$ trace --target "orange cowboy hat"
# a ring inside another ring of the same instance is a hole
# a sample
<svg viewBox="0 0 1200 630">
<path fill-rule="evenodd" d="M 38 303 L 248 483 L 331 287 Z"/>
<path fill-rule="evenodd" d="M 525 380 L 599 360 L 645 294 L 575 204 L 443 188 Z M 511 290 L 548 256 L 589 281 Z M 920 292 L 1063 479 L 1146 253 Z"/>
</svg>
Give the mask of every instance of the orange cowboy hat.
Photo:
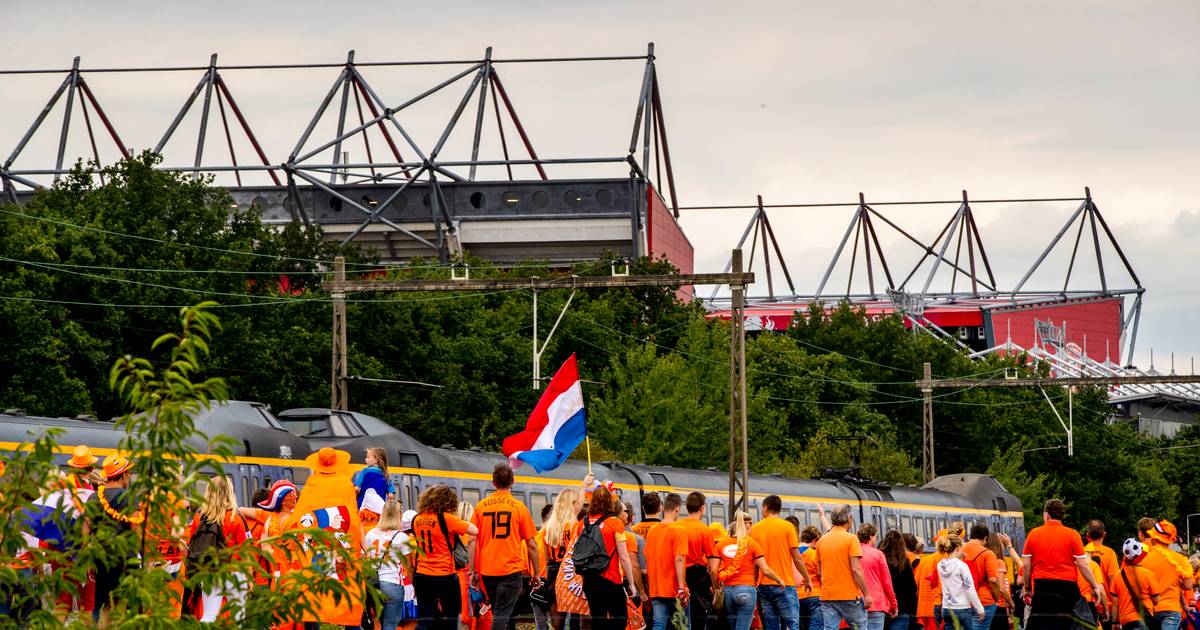
<svg viewBox="0 0 1200 630">
<path fill-rule="evenodd" d="M 105 478 L 110 480 L 121 475 L 132 468 L 132 463 L 125 457 L 117 454 L 113 454 L 106 457 L 103 462 L 102 471 Z"/>
<path fill-rule="evenodd" d="M 1153 528 L 1148 531 L 1148 535 L 1154 540 L 1159 542 L 1165 545 L 1169 545 L 1175 542 L 1178 536 L 1176 527 L 1169 521 L 1164 519 L 1156 523 Z"/>
<path fill-rule="evenodd" d="M 67 463 L 68 467 L 77 469 L 86 470 L 92 468 L 99 459 L 92 454 L 89 448 L 85 445 L 78 445 L 74 450 L 70 458 Z"/>
<path fill-rule="evenodd" d="M 338 472 L 348 465 L 351 458 L 350 452 L 325 447 L 311 454 L 305 460 L 306 464 L 315 472 L 324 473 L 334 473 Z"/>
</svg>

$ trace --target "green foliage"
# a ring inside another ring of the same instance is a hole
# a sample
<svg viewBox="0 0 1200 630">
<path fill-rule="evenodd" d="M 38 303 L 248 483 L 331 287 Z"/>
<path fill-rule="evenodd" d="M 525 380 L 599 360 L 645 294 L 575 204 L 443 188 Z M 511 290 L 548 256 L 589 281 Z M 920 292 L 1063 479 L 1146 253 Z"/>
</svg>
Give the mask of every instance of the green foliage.
<svg viewBox="0 0 1200 630">
<path fill-rule="evenodd" d="M 351 278 L 377 272 L 369 254 L 324 243 L 317 227 L 263 225 L 254 211 L 231 211 L 228 195 L 199 179 L 152 170 L 157 157 L 145 155 L 104 169 L 105 186 L 82 167 L 20 208 L 0 205 L 0 403 L 36 414 L 114 416 L 126 407 L 105 385 L 113 357 L 148 354 L 148 335 L 174 327 L 173 309 L 126 305 L 169 305 L 219 300 L 223 341 L 187 380 L 202 386 L 208 373 L 223 375 L 225 391 L 205 394 L 268 402 L 276 409 L 329 404 L 330 306 L 319 286 L 336 254 L 346 255 Z M 751 469 L 809 476 L 858 458 L 864 475 L 883 481 L 917 483 L 922 437 L 921 401 L 914 384 L 927 361 L 937 377 L 997 378 L 1008 368 L 1031 374 L 1045 369 L 1013 356 L 974 360 L 937 338 L 907 329 L 899 316 L 876 317 L 844 303 L 826 312 L 815 306 L 799 314 L 785 333 L 751 333 L 746 344 Z M 594 455 L 637 462 L 724 470 L 728 463 L 729 327 L 667 289 L 539 291 L 536 315 L 543 376 L 549 376 L 572 352 L 577 355 L 589 408 Z M 412 293 L 352 295 L 348 305 L 350 374 L 370 379 L 349 382 L 351 408 L 380 417 L 428 444 L 492 448 L 522 426 L 538 395 L 531 389 L 533 294 L 521 290 L 490 293 Z M 1054 409 L 1036 388 L 977 388 L 935 392 L 935 436 L 938 472 L 990 472 L 1023 501 L 1032 524 L 1046 496 L 1061 492 L 1072 507 L 1072 519 L 1104 518 L 1114 532 L 1142 515 L 1175 517 L 1200 511 L 1200 484 L 1192 474 L 1195 450 L 1150 451 L 1175 444 L 1200 444 L 1200 429 L 1171 442 L 1146 440 L 1124 425 L 1110 423 L 1104 391 L 1082 389 L 1074 394 L 1075 455 L 1068 458 L 1058 413 L 1067 418 L 1066 392 L 1048 390 Z M 472 277 L 531 277 L 561 273 L 535 261 L 507 270 L 471 258 Z M 420 261 L 386 273 L 393 278 L 446 278 L 444 266 Z M 633 274 L 670 272 L 667 261 L 634 260 Z M 608 260 L 577 264 L 573 275 L 607 275 Z M 849 453 L 842 446 L 850 435 L 864 438 L 860 452 Z M 546 337 L 569 298 L 571 303 L 549 342 Z"/>
</svg>

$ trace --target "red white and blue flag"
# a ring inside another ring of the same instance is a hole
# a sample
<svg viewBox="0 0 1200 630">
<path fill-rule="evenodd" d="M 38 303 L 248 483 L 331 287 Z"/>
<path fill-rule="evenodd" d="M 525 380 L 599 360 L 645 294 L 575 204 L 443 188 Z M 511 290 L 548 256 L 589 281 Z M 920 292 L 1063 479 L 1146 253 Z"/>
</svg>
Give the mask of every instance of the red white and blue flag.
<svg viewBox="0 0 1200 630">
<path fill-rule="evenodd" d="M 340 505 L 332 507 L 321 508 L 305 514 L 299 519 L 300 526 L 306 528 L 314 528 L 344 532 L 348 531 L 350 524 L 349 509 L 345 506 Z"/>
<path fill-rule="evenodd" d="M 561 465 L 586 437 L 586 417 L 580 381 L 578 375 L 575 356 L 573 353 L 556 373 L 531 414 L 524 430 L 505 439 L 501 448 L 514 467 L 527 462 L 539 473 L 555 469 Z"/>
</svg>

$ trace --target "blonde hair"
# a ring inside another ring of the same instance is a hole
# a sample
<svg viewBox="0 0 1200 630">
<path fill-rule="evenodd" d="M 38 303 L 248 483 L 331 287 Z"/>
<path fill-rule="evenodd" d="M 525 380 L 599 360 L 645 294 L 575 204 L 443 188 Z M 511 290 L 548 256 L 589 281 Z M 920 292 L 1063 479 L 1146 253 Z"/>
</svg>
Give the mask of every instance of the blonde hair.
<svg viewBox="0 0 1200 630">
<path fill-rule="evenodd" d="M 202 507 L 199 512 L 200 517 L 212 523 L 222 523 L 227 512 L 237 510 L 237 502 L 231 481 L 225 475 L 214 475 L 208 482 Z"/>
<path fill-rule="evenodd" d="M 948 529 L 949 533 L 957 535 L 960 539 L 961 544 L 961 537 L 965 532 L 965 525 L 963 521 L 954 521 L 949 524 Z"/>
<path fill-rule="evenodd" d="M 388 531 L 392 531 L 401 529 L 403 509 L 401 503 L 395 500 L 389 500 L 385 502 L 380 515 L 377 527 L 381 530 Z"/>
<path fill-rule="evenodd" d="M 387 475 L 389 471 L 388 458 L 386 450 L 384 448 L 376 447 L 369 447 L 364 450 L 367 455 L 373 455 L 378 463 L 378 467 Z"/>
<path fill-rule="evenodd" d="M 748 535 L 749 525 L 746 523 L 752 519 L 746 511 L 738 510 L 734 515 L 733 523 L 731 524 L 730 529 L 733 537 L 740 539 Z"/>
<path fill-rule="evenodd" d="M 962 540 L 959 535 L 952 533 L 938 538 L 936 545 L 938 552 L 947 555 L 949 555 L 962 546 Z"/>
<path fill-rule="evenodd" d="M 466 501 L 463 501 L 458 504 L 457 516 L 464 521 L 470 521 L 474 512 L 474 505 Z"/>
<path fill-rule="evenodd" d="M 569 488 L 564 490 L 555 498 L 553 512 L 543 525 L 544 541 L 547 547 L 558 547 L 562 542 L 564 533 L 567 527 L 576 520 L 577 512 L 574 505 L 580 495 L 577 489 Z"/>
</svg>

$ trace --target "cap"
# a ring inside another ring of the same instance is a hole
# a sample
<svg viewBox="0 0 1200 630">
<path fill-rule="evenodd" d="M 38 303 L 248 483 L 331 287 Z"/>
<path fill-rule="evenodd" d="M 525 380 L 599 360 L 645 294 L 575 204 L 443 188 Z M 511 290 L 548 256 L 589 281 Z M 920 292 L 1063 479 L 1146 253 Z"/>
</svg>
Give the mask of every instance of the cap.
<svg viewBox="0 0 1200 630">
<path fill-rule="evenodd" d="M 111 480 L 126 472 L 132 468 L 132 463 L 125 457 L 117 454 L 113 454 L 106 457 L 103 463 L 103 474 L 106 479 Z"/>
<path fill-rule="evenodd" d="M 292 482 L 285 479 L 281 479 L 273 483 L 269 490 L 269 495 L 267 499 L 256 504 L 260 508 L 272 512 L 278 511 L 287 495 L 297 491 L 296 487 Z"/>
<path fill-rule="evenodd" d="M 1135 563 L 1139 562 L 1146 554 L 1145 547 L 1136 538 L 1130 538 L 1125 540 L 1122 546 L 1122 555 L 1129 561 Z"/>
<path fill-rule="evenodd" d="M 1169 521 L 1164 519 L 1157 522 L 1154 526 L 1148 533 L 1152 539 L 1165 545 L 1169 545 L 1175 542 L 1178 536 L 1176 527 Z"/>
<path fill-rule="evenodd" d="M 97 459 L 86 445 L 80 445 L 75 447 L 71 456 L 66 466 L 77 469 L 90 469 L 96 463 Z"/>
<path fill-rule="evenodd" d="M 409 509 L 402 514 L 401 525 L 400 529 L 405 531 L 411 528 L 412 522 L 417 515 L 417 511 Z"/>
</svg>

